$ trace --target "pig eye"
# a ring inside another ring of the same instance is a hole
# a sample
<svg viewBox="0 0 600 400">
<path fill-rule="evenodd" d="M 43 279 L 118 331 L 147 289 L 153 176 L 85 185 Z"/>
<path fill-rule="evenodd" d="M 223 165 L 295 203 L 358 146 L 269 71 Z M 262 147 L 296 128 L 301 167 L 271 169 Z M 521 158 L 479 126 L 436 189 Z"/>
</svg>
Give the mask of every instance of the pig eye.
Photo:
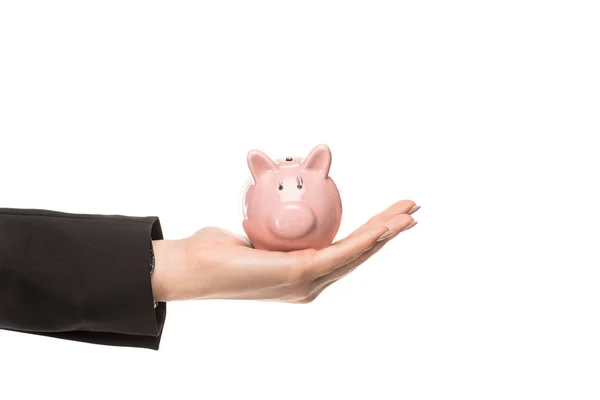
<svg viewBox="0 0 600 400">
<path fill-rule="evenodd" d="M 280 181 L 278 188 L 278 190 L 283 190 L 283 186 L 281 182 Z"/>
<path fill-rule="evenodd" d="M 302 189 L 303 186 L 303 182 L 302 177 L 297 177 L 297 189 Z"/>
</svg>

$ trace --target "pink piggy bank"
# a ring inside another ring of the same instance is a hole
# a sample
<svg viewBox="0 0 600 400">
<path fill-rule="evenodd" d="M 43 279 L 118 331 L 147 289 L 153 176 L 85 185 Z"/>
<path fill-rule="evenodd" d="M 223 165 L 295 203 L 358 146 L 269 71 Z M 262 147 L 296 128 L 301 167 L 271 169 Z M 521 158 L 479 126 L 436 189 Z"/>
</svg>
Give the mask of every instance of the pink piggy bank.
<svg viewBox="0 0 600 400">
<path fill-rule="evenodd" d="M 329 147 L 322 144 L 313 149 L 306 158 L 298 157 L 288 157 L 275 161 L 259 150 L 253 150 L 248 153 L 247 159 L 252 178 L 246 189 L 243 200 L 244 212 L 243 228 L 256 249 L 279 251 L 290 251 L 310 248 L 318 250 L 331 245 L 340 227 L 342 215 L 342 205 L 338 188 L 329 175 L 332 157 Z"/>
</svg>

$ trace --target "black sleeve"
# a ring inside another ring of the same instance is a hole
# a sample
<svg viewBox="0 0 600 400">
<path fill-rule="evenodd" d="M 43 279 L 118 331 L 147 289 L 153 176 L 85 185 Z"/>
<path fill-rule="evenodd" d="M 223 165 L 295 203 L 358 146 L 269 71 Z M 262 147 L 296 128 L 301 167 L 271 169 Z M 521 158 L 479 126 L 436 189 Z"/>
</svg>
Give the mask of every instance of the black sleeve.
<svg viewBox="0 0 600 400">
<path fill-rule="evenodd" d="M 166 315 L 166 303 L 160 303 L 154 308 L 150 271 L 152 240 L 163 240 L 159 218 L 155 217 L 129 217 L 117 215 L 90 215 L 41 210 L 0 209 L 0 329 L 36 334 L 97 344 L 145 348 L 158 350 Z"/>
</svg>

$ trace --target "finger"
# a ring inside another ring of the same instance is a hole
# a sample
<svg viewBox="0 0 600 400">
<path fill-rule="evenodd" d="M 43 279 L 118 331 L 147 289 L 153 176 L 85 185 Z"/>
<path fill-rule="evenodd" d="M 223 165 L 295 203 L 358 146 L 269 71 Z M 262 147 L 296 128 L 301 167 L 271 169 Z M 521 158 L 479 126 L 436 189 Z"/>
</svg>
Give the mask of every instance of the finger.
<svg viewBox="0 0 600 400">
<path fill-rule="evenodd" d="M 364 230 L 368 228 L 368 226 L 379 223 L 382 223 L 392 218 L 397 215 L 402 214 L 406 214 L 411 215 L 417 211 L 421 206 L 416 205 L 414 201 L 410 200 L 403 200 L 395 203 L 383 211 L 377 214 L 371 218 L 364 224 L 348 236 L 347 237 L 337 241 L 333 244 L 336 244 L 345 240 L 350 237 L 353 237 L 359 234 Z"/>
<path fill-rule="evenodd" d="M 383 211 L 369 219 L 366 224 L 377 223 L 385 222 L 394 216 L 400 214 L 407 214 L 411 215 L 418 210 L 421 206 L 416 205 L 414 201 L 410 200 L 402 200 L 393 204 Z"/>
<path fill-rule="evenodd" d="M 323 276 L 346 264 L 355 260 L 377 243 L 377 240 L 385 234 L 393 236 L 397 234 L 403 229 L 415 221 L 410 215 L 405 214 L 401 214 L 381 223 L 374 223 L 361 230 L 361 232 L 338 243 L 317 252 L 314 257 L 313 262 L 314 273 L 318 276 Z"/>
</svg>

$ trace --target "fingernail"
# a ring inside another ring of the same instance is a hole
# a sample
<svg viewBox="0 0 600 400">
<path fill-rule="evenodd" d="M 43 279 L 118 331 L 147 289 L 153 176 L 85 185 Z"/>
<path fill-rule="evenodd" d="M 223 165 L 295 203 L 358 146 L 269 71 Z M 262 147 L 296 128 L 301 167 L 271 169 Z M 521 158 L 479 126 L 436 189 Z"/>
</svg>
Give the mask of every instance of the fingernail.
<svg viewBox="0 0 600 400">
<path fill-rule="evenodd" d="M 410 210 L 409 210 L 407 214 L 410 215 L 411 215 L 420 209 L 421 206 L 420 205 L 416 205 Z"/>
<path fill-rule="evenodd" d="M 387 239 L 393 235 L 393 232 L 389 231 L 380 236 L 377 240 L 377 242 L 383 241 L 383 240 Z"/>
<path fill-rule="evenodd" d="M 418 222 L 417 221 L 413 221 L 413 222 L 401 230 L 400 232 L 404 232 L 415 226 Z"/>
</svg>

